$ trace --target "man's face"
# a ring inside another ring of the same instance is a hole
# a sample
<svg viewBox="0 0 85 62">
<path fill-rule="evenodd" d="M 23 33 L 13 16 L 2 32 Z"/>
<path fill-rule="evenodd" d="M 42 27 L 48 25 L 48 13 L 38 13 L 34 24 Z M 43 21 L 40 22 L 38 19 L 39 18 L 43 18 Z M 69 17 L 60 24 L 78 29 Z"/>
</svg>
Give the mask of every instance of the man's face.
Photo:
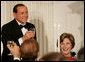
<svg viewBox="0 0 85 62">
<path fill-rule="evenodd" d="M 14 13 L 15 20 L 16 18 L 21 24 L 25 24 L 27 22 L 28 16 L 28 12 L 27 7 L 23 6 L 19 6 L 18 8 L 17 6 L 17 13 Z"/>
</svg>

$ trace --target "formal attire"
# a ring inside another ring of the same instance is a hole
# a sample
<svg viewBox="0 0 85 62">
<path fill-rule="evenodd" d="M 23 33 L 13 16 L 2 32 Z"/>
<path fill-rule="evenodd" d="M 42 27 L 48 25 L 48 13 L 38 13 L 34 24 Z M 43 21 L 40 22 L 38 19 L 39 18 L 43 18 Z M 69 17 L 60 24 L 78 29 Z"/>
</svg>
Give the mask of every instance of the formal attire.
<svg viewBox="0 0 85 62">
<path fill-rule="evenodd" d="M 13 56 L 8 56 L 8 55 L 10 52 L 8 48 L 7 47 L 7 41 L 14 41 L 19 47 L 20 45 L 19 40 L 20 42 L 20 40 L 22 36 L 23 38 L 24 32 L 22 32 L 22 28 L 15 19 L 10 22 L 4 25 L 3 24 L 2 31 L 2 36 L 3 50 L 2 57 L 2 61 L 5 61 L 3 60 L 8 61 L 13 60 Z M 34 28 L 35 29 L 35 26 L 33 24 L 26 22 L 25 26 L 24 26 L 28 31 L 30 28 Z M 35 31 L 35 35 L 34 39 L 36 40 L 36 31 Z"/>
</svg>

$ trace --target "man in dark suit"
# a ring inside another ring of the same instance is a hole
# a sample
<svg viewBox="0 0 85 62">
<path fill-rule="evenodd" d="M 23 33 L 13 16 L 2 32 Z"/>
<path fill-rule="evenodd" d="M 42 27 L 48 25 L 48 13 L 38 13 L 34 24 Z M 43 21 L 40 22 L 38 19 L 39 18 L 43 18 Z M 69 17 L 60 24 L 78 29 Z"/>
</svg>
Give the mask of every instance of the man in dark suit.
<svg viewBox="0 0 85 62">
<path fill-rule="evenodd" d="M 10 52 L 8 48 L 7 47 L 7 42 L 10 41 L 14 41 L 19 47 L 23 42 L 24 40 L 33 38 L 36 39 L 36 37 L 35 26 L 32 24 L 27 22 L 28 16 L 28 11 L 26 6 L 22 4 L 18 4 L 14 6 L 13 11 L 14 19 L 10 22 L 6 24 L 2 27 L 2 36 L 3 50 L 2 57 L 2 61 L 9 61 L 13 60 L 13 56 L 11 54 L 10 56 L 8 55 Z"/>
</svg>

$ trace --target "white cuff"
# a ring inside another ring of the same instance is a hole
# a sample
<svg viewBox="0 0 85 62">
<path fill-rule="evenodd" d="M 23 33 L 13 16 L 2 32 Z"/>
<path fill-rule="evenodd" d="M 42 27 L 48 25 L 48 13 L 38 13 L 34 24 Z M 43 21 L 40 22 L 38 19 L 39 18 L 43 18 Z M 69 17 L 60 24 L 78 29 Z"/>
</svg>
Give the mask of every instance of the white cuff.
<svg viewBox="0 0 85 62">
<path fill-rule="evenodd" d="M 20 62 L 20 58 L 16 57 L 15 56 L 14 60 L 19 60 Z"/>
<path fill-rule="evenodd" d="M 22 38 L 19 38 L 20 39 L 18 39 L 20 46 L 23 42 Z"/>
</svg>

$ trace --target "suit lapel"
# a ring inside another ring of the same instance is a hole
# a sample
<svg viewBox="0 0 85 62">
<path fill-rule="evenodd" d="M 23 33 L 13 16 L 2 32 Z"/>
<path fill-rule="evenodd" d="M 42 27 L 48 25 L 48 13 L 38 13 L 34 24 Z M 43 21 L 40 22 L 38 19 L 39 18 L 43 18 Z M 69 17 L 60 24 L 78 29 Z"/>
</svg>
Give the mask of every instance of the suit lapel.
<svg viewBox="0 0 85 62">
<path fill-rule="evenodd" d="M 22 32 L 20 28 L 20 27 L 15 19 L 13 20 L 14 28 L 14 29 L 17 35 L 17 32 L 19 37 L 23 36 Z"/>
</svg>

